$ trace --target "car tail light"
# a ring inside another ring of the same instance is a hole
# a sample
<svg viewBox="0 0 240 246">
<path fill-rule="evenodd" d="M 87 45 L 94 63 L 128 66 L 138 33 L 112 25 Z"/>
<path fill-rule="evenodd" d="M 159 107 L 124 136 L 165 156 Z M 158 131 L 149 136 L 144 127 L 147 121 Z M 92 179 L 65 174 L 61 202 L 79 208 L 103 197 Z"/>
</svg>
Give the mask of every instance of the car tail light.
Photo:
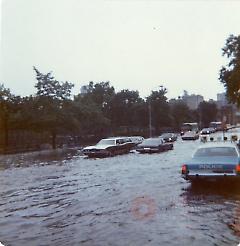
<svg viewBox="0 0 240 246">
<path fill-rule="evenodd" d="M 182 165 L 182 174 L 188 174 L 189 170 L 188 172 L 188 168 L 187 165 L 183 164 L 185 165 Z"/>
<path fill-rule="evenodd" d="M 240 174 L 240 164 L 236 165 L 236 173 L 239 174 Z"/>
</svg>

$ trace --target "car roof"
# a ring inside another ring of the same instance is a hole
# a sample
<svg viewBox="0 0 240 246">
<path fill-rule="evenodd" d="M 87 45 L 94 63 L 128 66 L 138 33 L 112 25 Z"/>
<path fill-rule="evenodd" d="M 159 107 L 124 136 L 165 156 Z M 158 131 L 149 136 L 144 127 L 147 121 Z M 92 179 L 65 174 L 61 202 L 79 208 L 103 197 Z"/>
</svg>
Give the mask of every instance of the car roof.
<svg viewBox="0 0 240 246">
<path fill-rule="evenodd" d="M 126 139 L 131 139 L 128 137 L 111 137 L 102 139 L 103 140 L 113 140 Z"/>
<path fill-rule="evenodd" d="M 204 148 L 219 147 L 232 147 L 236 148 L 236 144 L 229 142 L 207 142 L 209 143 L 205 143 L 199 146 L 198 148 Z"/>
<path fill-rule="evenodd" d="M 224 147 L 235 148 L 235 149 L 240 157 L 240 153 L 238 147 L 237 148 L 236 144 L 229 142 L 212 142 L 214 143 L 210 142 L 212 143 L 205 143 L 199 146 L 197 149 L 208 148 L 213 148 Z"/>
<path fill-rule="evenodd" d="M 188 131 L 183 134 L 196 134 L 196 132 L 194 131 Z"/>
<path fill-rule="evenodd" d="M 163 140 L 163 138 L 159 137 L 151 137 L 153 138 L 148 138 L 143 140 L 161 140 L 159 139 Z"/>
<path fill-rule="evenodd" d="M 238 147 L 236 146 L 237 145 L 231 142 L 210 142 L 212 143 L 208 142 L 210 143 L 205 143 L 199 146 L 195 151 L 195 153 L 198 149 L 209 148 L 217 148 L 224 147 L 235 148 L 235 149 L 237 153 L 239 157 L 240 155 L 240 153 Z"/>
</svg>

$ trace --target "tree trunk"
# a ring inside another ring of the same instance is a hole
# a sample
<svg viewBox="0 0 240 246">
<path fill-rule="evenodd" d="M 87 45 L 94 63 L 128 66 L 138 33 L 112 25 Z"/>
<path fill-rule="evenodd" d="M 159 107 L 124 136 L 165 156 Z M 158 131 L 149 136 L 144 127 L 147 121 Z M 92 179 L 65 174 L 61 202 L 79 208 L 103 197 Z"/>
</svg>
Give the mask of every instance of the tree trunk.
<svg viewBox="0 0 240 246">
<path fill-rule="evenodd" d="M 56 133 L 54 132 L 52 132 L 52 148 L 55 149 L 56 149 Z"/>
<path fill-rule="evenodd" d="M 4 136 L 4 140 L 3 147 L 4 153 L 6 153 L 8 148 L 9 142 L 9 134 L 8 123 L 8 119 L 6 118 L 4 119 L 3 120 L 3 124 Z"/>
</svg>

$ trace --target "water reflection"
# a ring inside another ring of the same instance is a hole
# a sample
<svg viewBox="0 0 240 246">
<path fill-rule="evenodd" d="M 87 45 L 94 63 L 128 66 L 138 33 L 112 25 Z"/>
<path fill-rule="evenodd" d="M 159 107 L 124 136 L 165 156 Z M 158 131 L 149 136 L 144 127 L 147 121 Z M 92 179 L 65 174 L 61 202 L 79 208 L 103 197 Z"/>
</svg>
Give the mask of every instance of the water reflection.
<svg viewBox="0 0 240 246">
<path fill-rule="evenodd" d="M 225 184 L 193 186 L 180 177 L 180 167 L 200 142 L 187 142 L 183 144 L 180 139 L 175 145 L 174 151 L 150 155 L 140 155 L 135 153 L 103 159 L 87 159 L 81 156 L 77 150 L 58 152 L 32 153 L 1 158 L 0 171 L 0 240 L 7 245 L 85 245 L 155 245 L 237 245 L 239 232 L 240 194 L 237 186 L 226 187 Z"/>
<path fill-rule="evenodd" d="M 185 190 L 182 195 L 184 199 L 184 201 L 188 208 L 188 214 L 191 214 L 192 218 L 197 217 L 200 223 L 209 220 L 209 226 L 207 226 L 207 231 L 211 226 L 212 221 L 218 221 L 219 228 L 230 228 L 236 236 L 240 236 L 240 187 L 239 183 L 235 182 L 220 182 L 216 181 L 214 182 L 202 182 L 190 184 Z M 217 234 L 217 227 L 214 228 Z M 231 236 L 229 233 L 228 240 Z M 224 239 L 220 242 L 223 243 Z M 225 240 L 227 237 L 225 234 Z M 218 232 L 221 233 L 221 230 Z M 205 227 L 206 230 L 206 224 Z"/>
<path fill-rule="evenodd" d="M 72 148 L 74 149 L 67 149 L 47 150 L 34 152 L 19 154 L 12 155 L 0 156 L 0 171 L 5 169 L 19 167 L 23 168 L 35 165 L 41 166 L 54 164 L 61 165 L 65 163 L 67 161 L 77 158 L 84 157 L 80 155 L 81 151 L 76 148 L 76 149 Z"/>
</svg>

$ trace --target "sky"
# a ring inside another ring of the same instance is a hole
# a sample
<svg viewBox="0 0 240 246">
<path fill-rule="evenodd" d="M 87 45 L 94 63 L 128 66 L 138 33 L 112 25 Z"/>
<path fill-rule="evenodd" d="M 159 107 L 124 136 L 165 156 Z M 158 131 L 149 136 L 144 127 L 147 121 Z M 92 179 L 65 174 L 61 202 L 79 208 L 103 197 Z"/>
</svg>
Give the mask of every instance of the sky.
<svg viewBox="0 0 240 246">
<path fill-rule="evenodd" d="M 36 82 L 33 66 L 37 67 L 43 74 L 52 71 L 57 80 L 75 83 L 74 94 L 78 93 L 81 86 L 91 81 L 97 82 L 108 81 L 115 87 L 116 91 L 123 89 L 138 90 L 142 97 L 148 96 L 152 90 L 156 90 L 161 84 L 168 89 L 168 98 L 174 98 L 183 94 L 183 90 L 187 90 L 189 93 L 200 94 L 206 99 L 212 98 L 216 100 L 216 94 L 225 90 L 218 79 L 220 68 L 228 62 L 222 55 L 222 49 L 229 34 L 240 35 L 240 1 L 220 0 L 216 1 L 208 0 L 203 1 L 161 0 L 23 0 L 1 0 L 1 60 L 0 83 L 4 83 L 13 93 L 24 96 L 36 93 L 34 86 Z"/>
</svg>

